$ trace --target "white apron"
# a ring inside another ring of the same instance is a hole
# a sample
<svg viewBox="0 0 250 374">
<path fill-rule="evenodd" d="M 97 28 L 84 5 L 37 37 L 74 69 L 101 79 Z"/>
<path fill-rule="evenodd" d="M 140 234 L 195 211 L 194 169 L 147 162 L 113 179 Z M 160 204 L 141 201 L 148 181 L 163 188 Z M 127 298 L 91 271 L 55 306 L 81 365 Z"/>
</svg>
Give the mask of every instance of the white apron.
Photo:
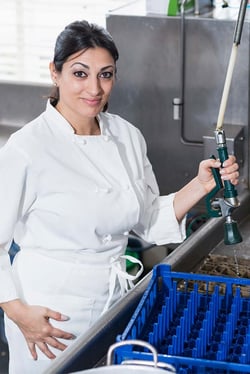
<svg viewBox="0 0 250 374">
<path fill-rule="evenodd" d="M 122 248 L 116 248 L 107 252 L 95 253 L 71 253 L 64 251 L 56 251 L 52 253 L 41 250 L 37 251 L 23 250 L 18 253 L 13 264 L 13 270 L 17 284 L 24 301 L 31 305 L 41 305 L 60 312 L 69 317 L 68 321 L 57 321 L 51 320 L 52 325 L 73 334 L 77 337 L 84 332 L 116 301 L 133 285 L 132 281 L 142 273 L 142 264 L 137 260 L 129 256 L 123 256 Z M 27 344 L 20 330 L 12 321 L 5 317 L 6 331 L 11 359 L 10 363 L 9 374 L 41 374 L 52 362 L 37 348 L 38 360 L 34 361 L 28 349 Z M 141 267 L 138 273 L 134 276 L 127 274 L 125 270 L 125 261 L 128 257 L 132 261 L 140 263 Z M 73 341 L 61 339 L 66 345 L 70 345 Z M 57 356 L 62 352 L 50 347 Z"/>
</svg>

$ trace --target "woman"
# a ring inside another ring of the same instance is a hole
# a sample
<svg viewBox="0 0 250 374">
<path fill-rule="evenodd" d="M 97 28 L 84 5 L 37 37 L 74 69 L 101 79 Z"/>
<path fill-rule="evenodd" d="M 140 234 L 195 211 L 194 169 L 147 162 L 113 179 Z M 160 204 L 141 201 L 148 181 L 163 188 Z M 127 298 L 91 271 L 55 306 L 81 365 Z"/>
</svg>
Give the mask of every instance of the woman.
<svg viewBox="0 0 250 374">
<path fill-rule="evenodd" d="M 129 233 L 131 229 L 146 241 L 158 244 L 183 241 L 185 237 L 185 214 L 215 186 L 210 167 L 220 168 L 220 162 L 213 160 L 202 161 L 196 178 L 176 193 L 160 197 L 158 187 L 147 155 L 145 142 L 139 130 L 119 116 L 105 112 L 115 80 L 118 52 L 110 35 L 103 28 L 83 22 L 73 22 L 63 30 L 56 42 L 54 59 L 50 66 L 51 77 L 55 86 L 55 91 L 47 104 L 45 112 L 14 134 L 0 152 L 0 202 L 2 217 L 0 228 L 0 283 L 5 285 L 0 292 L 0 304 L 5 313 L 6 335 L 9 343 L 10 359 L 10 373 L 39 373 L 44 371 L 52 359 L 69 345 L 71 340 L 87 329 L 130 287 L 131 279 L 125 270 L 125 252 Z M 235 185 L 238 181 L 238 165 L 232 156 L 220 170 L 223 179 L 230 180 Z M 10 266 L 8 250 L 13 237 L 21 248 Z"/>
</svg>

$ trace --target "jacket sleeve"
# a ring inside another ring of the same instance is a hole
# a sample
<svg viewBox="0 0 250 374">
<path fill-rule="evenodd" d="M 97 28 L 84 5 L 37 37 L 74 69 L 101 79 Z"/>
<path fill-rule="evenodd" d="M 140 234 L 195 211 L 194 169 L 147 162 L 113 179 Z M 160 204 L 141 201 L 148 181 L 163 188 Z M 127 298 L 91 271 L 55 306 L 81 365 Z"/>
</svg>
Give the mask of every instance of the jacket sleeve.
<svg viewBox="0 0 250 374">
<path fill-rule="evenodd" d="M 171 243 L 180 243 L 186 238 L 186 217 L 179 223 L 176 218 L 173 203 L 175 194 L 174 193 L 164 196 L 160 196 L 159 189 L 151 164 L 146 153 L 146 144 L 143 136 L 141 142 L 142 146 L 144 171 L 144 184 L 145 191 L 144 195 L 145 197 L 143 214 L 141 215 L 140 220 L 133 231 L 143 239 L 148 242 L 160 245 Z"/>
<path fill-rule="evenodd" d="M 12 275 L 12 270 L 10 262 L 10 258 L 8 253 L 13 239 L 17 221 L 25 214 L 31 202 L 31 197 L 29 183 L 29 177 L 28 172 L 30 163 L 26 155 L 19 149 L 14 146 L 10 142 L 0 149 L 0 303 L 12 300 L 18 298 L 18 294 L 14 279 Z"/>
</svg>

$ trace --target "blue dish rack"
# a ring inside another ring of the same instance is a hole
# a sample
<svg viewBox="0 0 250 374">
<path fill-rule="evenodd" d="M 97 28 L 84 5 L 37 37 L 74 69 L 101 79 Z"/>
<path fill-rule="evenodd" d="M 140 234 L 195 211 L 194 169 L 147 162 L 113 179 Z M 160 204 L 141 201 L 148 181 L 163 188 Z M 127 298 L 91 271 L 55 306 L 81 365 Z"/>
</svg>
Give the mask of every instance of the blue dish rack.
<svg viewBox="0 0 250 374">
<path fill-rule="evenodd" d="M 219 374 L 250 373 L 250 279 L 177 272 L 171 271 L 171 267 L 166 264 L 161 264 L 154 267 L 151 280 L 133 315 L 123 333 L 117 336 L 117 341 L 136 339 L 143 340 L 151 344 L 158 350 L 158 361 L 169 363 L 175 367 L 178 374 L 204 373 Z M 130 346 L 126 346 L 116 350 L 115 361 L 118 365 L 125 360 L 151 360 L 152 356 L 149 352 Z"/>
</svg>

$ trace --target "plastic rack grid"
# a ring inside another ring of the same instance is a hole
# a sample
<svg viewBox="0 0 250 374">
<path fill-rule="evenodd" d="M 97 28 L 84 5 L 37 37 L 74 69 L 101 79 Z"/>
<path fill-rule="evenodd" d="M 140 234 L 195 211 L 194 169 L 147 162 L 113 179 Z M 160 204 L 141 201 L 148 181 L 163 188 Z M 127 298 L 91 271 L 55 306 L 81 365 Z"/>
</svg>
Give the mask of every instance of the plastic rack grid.
<svg viewBox="0 0 250 374">
<path fill-rule="evenodd" d="M 136 339 L 144 340 L 153 345 L 158 350 L 158 360 L 174 365 L 178 374 L 200 373 L 250 373 L 250 279 L 176 272 L 172 272 L 169 265 L 162 264 L 154 267 L 151 280 L 124 332 L 117 336 L 117 341 Z M 150 353 L 131 346 L 117 348 L 115 361 L 118 365 L 125 360 L 152 360 Z"/>
</svg>

